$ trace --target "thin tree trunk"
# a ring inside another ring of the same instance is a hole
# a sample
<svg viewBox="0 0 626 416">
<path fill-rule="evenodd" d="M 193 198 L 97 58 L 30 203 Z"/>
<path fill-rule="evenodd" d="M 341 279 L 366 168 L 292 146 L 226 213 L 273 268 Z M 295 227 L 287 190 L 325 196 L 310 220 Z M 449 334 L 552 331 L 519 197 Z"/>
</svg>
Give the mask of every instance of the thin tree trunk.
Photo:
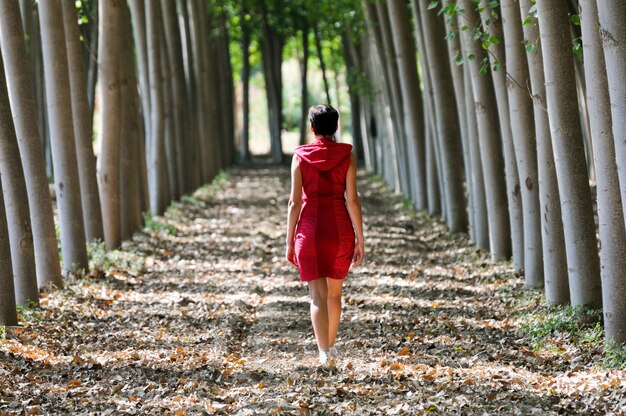
<svg viewBox="0 0 626 416">
<path fill-rule="evenodd" d="M 141 194 L 140 190 L 142 173 L 140 166 L 140 141 L 144 139 L 141 134 L 141 126 L 140 103 L 138 93 L 133 51 L 131 48 L 124 48 L 119 52 L 123 55 L 119 61 L 120 67 L 121 100 L 120 139 L 120 197 L 120 234 L 122 240 L 130 239 L 133 233 L 140 228 L 142 219 L 141 212 Z M 128 7 L 124 7 L 120 16 L 120 30 L 122 39 L 130 39 L 132 35 L 130 13 Z"/>
<path fill-rule="evenodd" d="M 474 39 L 470 30 L 462 31 L 465 45 L 466 56 L 473 53 L 476 59 L 464 59 L 470 68 L 472 89 L 474 97 L 479 137 L 481 159 L 485 184 L 489 230 L 489 244 L 493 261 L 507 260 L 511 253 L 511 244 L 509 220 L 507 209 L 507 190 L 504 175 L 504 161 L 498 128 L 493 127 L 499 125 L 496 99 L 490 70 L 482 76 L 480 69 L 481 63 L 487 54 Z M 479 22 L 480 18 L 471 0 L 462 0 L 458 2 L 465 11 L 465 18 L 470 22 Z M 466 21 L 460 21 L 462 25 Z"/>
<path fill-rule="evenodd" d="M 443 20 L 439 17 L 435 11 L 427 11 L 428 0 L 414 0 L 414 7 L 419 7 L 425 42 L 428 47 L 422 53 L 426 53 L 432 78 L 431 82 L 434 94 L 433 101 L 437 115 L 436 138 L 440 145 L 441 161 L 444 187 L 441 191 L 446 193 L 446 216 L 448 226 L 452 232 L 467 232 L 467 222 L 466 201 L 463 186 L 463 164 L 460 133 L 460 128 L 456 112 L 457 108 L 453 87 L 452 76 L 447 59 L 447 50 L 445 44 L 445 29 Z"/>
<path fill-rule="evenodd" d="M 242 161 L 246 162 L 251 159 L 249 144 L 250 122 L 250 54 L 251 32 L 247 22 L 245 20 L 245 14 L 244 12 L 240 19 L 241 23 L 242 41 L 243 65 L 241 79 L 242 77 L 242 97 L 243 125 L 241 135 L 240 157 Z M 242 4 L 244 4 L 246 0 L 242 0 Z"/>
<path fill-rule="evenodd" d="M 569 43 L 567 4 L 559 2 L 537 2 L 542 46 L 548 112 L 560 194 L 569 277 L 570 295 L 573 306 L 583 305 L 597 307 L 601 306 L 601 291 L 597 245 L 591 196 L 579 118 L 571 51 L 563 46 Z"/>
<path fill-rule="evenodd" d="M 606 64 L 609 90 L 611 102 L 611 109 L 616 157 L 620 184 L 623 213 L 626 222 L 626 92 L 625 88 L 626 84 L 626 2 L 613 0 L 604 0 L 598 3 L 601 36 Z"/>
<path fill-rule="evenodd" d="M 328 105 L 332 105 L 332 100 L 331 100 L 329 84 L 327 77 L 327 71 L 325 61 L 323 55 L 323 51 L 321 43 L 318 24 L 314 22 L 313 29 L 314 37 L 316 49 L 320 65 L 327 102 Z"/>
<path fill-rule="evenodd" d="M 482 25 L 485 31 L 498 38 L 501 42 L 493 42 L 489 44 L 488 62 L 492 68 L 499 62 L 503 64 L 500 70 L 489 71 L 493 80 L 502 145 L 502 149 L 504 157 L 509 217 L 514 267 L 518 272 L 524 269 L 524 234 L 522 201 L 520 191 L 521 190 L 511 126 L 505 65 L 504 41 L 501 19 L 493 19 L 492 9 L 486 0 L 481 0 L 480 4 Z M 497 14 L 499 9 L 494 9 Z"/>
<path fill-rule="evenodd" d="M 61 232 L 61 243 L 63 258 L 63 269 L 68 270 L 88 269 L 88 263 L 77 158 L 72 117 L 72 105 L 67 54 L 63 21 L 62 0 L 50 0 L 40 3 L 40 17 L 44 63 L 46 67 L 46 88 L 52 150 L 55 163 L 55 180 L 56 196 Z"/>
<path fill-rule="evenodd" d="M 72 104 L 73 123 L 78 166 L 85 234 L 87 241 L 92 241 L 98 239 L 102 240 L 104 236 L 102 222 L 102 216 L 97 182 L 96 167 L 96 161 L 93 149 L 92 137 L 93 133 L 93 119 L 88 100 L 86 87 L 87 81 L 87 75 L 82 57 L 80 37 L 77 21 L 78 17 L 74 5 L 66 1 L 62 1 L 65 30 Z"/>
<path fill-rule="evenodd" d="M 15 290 L 14 286 L 9 237 L 7 226 L 7 219 L 5 215 L 5 206 L 1 182 L 0 184 L 0 325 L 5 326 L 14 326 L 18 325 L 16 306 Z"/>
<path fill-rule="evenodd" d="M 569 302 L 569 287 L 567 271 L 567 265 L 559 191 L 557 181 L 548 115 L 546 108 L 546 101 L 545 80 L 543 68 L 542 47 L 539 37 L 538 25 L 534 24 L 523 25 L 524 37 L 533 47 L 527 55 L 532 93 L 537 147 L 537 156 L 542 242 L 545 294 L 548 305 L 563 304 Z M 531 0 L 520 0 L 520 9 L 522 22 L 529 17 L 529 11 L 532 6 Z"/>
<path fill-rule="evenodd" d="M 163 111 L 164 127 L 165 159 L 168 183 L 168 200 L 177 200 L 181 195 L 179 187 L 177 162 L 179 159 L 178 155 L 177 134 L 175 122 L 174 95 L 169 62 L 168 58 L 169 52 L 167 48 L 164 30 L 159 30 L 160 60 L 162 75 Z"/>
<path fill-rule="evenodd" d="M 272 158 L 274 162 L 278 163 L 282 162 L 282 143 L 281 139 L 282 119 L 282 77 L 281 70 L 283 58 L 282 57 L 284 43 L 282 37 L 272 29 L 268 20 L 267 11 L 263 10 L 263 35 L 261 41 L 261 50 L 266 86 L 266 90 L 268 102 L 268 113 L 270 131 L 271 149 Z"/>
<path fill-rule="evenodd" d="M 161 0 L 161 6 L 164 19 L 164 25 L 166 42 L 167 46 L 169 67 L 172 78 L 173 118 L 175 135 L 176 173 L 177 182 L 176 185 L 180 194 L 184 193 L 187 187 L 185 183 L 185 164 L 187 160 L 185 141 L 186 130 L 185 127 L 186 97 L 184 69 L 182 50 L 175 0 Z"/>
<path fill-rule="evenodd" d="M 406 135 L 406 155 L 409 159 L 408 170 L 411 177 L 411 193 L 417 209 L 422 210 L 426 208 L 427 202 L 425 169 L 426 153 L 426 144 L 423 136 L 424 128 L 424 113 L 422 95 L 420 88 L 415 53 L 416 49 L 415 42 L 412 36 L 409 11 L 405 2 L 401 0 L 388 0 L 388 10 L 390 15 L 394 47 L 396 51 L 398 72 L 402 104 L 402 117 L 404 121 L 404 128 Z"/>
<path fill-rule="evenodd" d="M 15 289 L 14 299 L 8 299 L 15 307 L 15 302 L 23 306 L 28 306 L 32 302 L 37 302 L 38 296 L 34 249 L 25 179 L 12 117 L 2 59 L 0 59 L 0 182 L 1 192 L 4 196 L 4 202 L 0 201 L 1 208 L 0 213 L 0 231 L 5 239 L 8 230 L 8 242 L 10 246 L 10 252 L 6 257 L 12 262 L 12 267 L 8 268 L 12 281 L 11 287 Z"/>
<path fill-rule="evenodd" d="M 146 25 L 145 2 L 141 0 L 130 0 L 129 4 L 131 12 L 133 35 L 137 58 L 136 58 L 141 100 L 142 104 L 142 112 L 144 123 L 145 137 L 149 139 L 151 137 L 150 128 L 150 94 L 149 83 L 148 60 Z M 102 13 L 100 13 L 100 23 L 102 20 Z"/>
<path fill-rule="evenodd" d="M 300 63 L 301 73 L 301 109 L 300 132 L 299 145 L 305 145 L 308 131 L 308 87 L 307 83 L 308 75 L 309 45 L 309 29 L 308 24 L 305 24 L 302 29 L 302 43 L 303 47 L 302 58 Z"/>
<path fill-rule="evenodd" d="M 623 300 L 623 296 L 626 291 L 626 231 L 619 189 L 619 180 L 615 155 L 615 150 L 611 116 L 611 103 L 609 93 L 605 58 L 602 47 L 601 30 L 598 15 L 598 5 L 596 1 L 588 0 L 580 0 L 585 69 L 591 132 L 597 173 L 597 199 L 600 248 L 600 270 L 602 283 L 604 326 L 608 344 L 620 345 L 626 342 L 626 304 Z"/>
<path fill-rule="evenodd" d="M 465 104 L 468 140 L 469 146 L 472 190 L 471 191 L 471 197 L 473 209 L 469 211 L 471 216 L 473 213 L 474 231 L 474 240 L 478 248 L 485 250 L 490 250 L 490 241 L 489 224 L 485 184 L 486 184 L 483 172 L 483 167 L 480 150 L 479 132 L 477 122 L 477 112 L 472 88 L 471 73 L 466 64 L 464 67 Z"/>
<path fill-rule="evenodd" d="M 86 84 L 89 107 L 89 111 L 93 118 L 98 70 L 98 43 L 99 27 L 98 0 L 93 0 L 92 3 L 93 4 L 92 8 L 94 14 L 90 23 L 90 27 L 89 29 L 91 34 L 89 40 L 86 53 L 88 57 L 86 64 L 87 78 L 87 84 Z"/>
<path fill-rule="evenodd" d="M 523 214 L 524 267 L 525 287 L 542 287 L 544 282 L 542 254 L 541 229 L 536 144 L 533 114 L 532 100 L 525 86 L 529 85 L 529 71 L 523 41 L 523 34 L 519 6 L 513 2 L 504 2 L 501 8 L 504 32 L 506 59 L 507 80 L 509 107 L 513 142 L 517 159 L 518 175 L 520 179 Z"/>
<path fill-rule="evenodd" d="M 160 8 L 155 2 L 150 1 L 145 3 L 148 66 L 150 99 L 150 111 L 149 115 L 150 125 L 150 137 L 148 151 L 148 175 L 150 191 L 150 208 L 152 215 L 161 215 L 167 207 L 168 179 L 165 155 L 165 115 L 163 95 L 163 83 L 160 40 L 161 21 Z"/>
<path fill-rule="evenodd" d="M 27 69 L 29 65 L 25 50 L 23 32 L 18 4 L 14 2 L 0 2 L 0 41 L 6 76 L 11 82 L 7 84 L 14 122 L 25 176 L 35 248 L 35 252 L 38 286 L 43 287 L 51 284 L 63 287 L 53 216 L 52 206 L 45 169 L 43 148 L 38 129 L 36 105 L 31 84 L 30 73 Z"/>
<path fill-rule="evenodd" d="M 100 27 L 98 56 L 100 57 L 99 73 L 100 85 L 101 124 L 99 130 L 101 146 L 98 159 L 98 175 L 100 196 L 102 207 L 104 233 L 106 246 L 110 250 L 117 248 L 121 244 L 120 207 L 120 152 L 121 140 L 120 136 L 122 103 L 119 64 L 122 45 L 121 31 L 122 7 L 126 7 L 123 0 L 108 0 L 99 2 Z"/>
<path fill-rule="evenodd" d="M 472 193 L 473 189 L 470 146 L 468 136 L 467 117 L 465 93 L 464 71 L 462 66 L 457 64 L 456 58 L 460 51 L 459 35 L 453 26 L 453 19 L 444 19 L 445 25 L 445 31 L 452 35 L 447 35 L 447 48 L 448 52 L 447 59 L 451 74 L 456 106 L 456 117 L 458 118 L 461 138 L 465 183 L 465 194 L 467 195 L 468 215 L 468 234 L 473 241 L 476 241 L 476 237 L 474 219 L 474 210 Z"/>
<path fill-rule="evenodd" d="M 402 168 L 397 139 L 401 134 L 398 127 L 397 116 L 400 110 L 397 98 L 393 93 L 393 76 L 389 60 L 384 51 L 390 51 L 384 45 L 376 6 L 367 0 L 362 1 L 371 39 L 371 46 L 375 49 L 376 57 L 372 56 L 372 60 L 377 60 L 383 72 L 381 86 L 384 93 L 379 98 L 382 109 L 376 112 L 387 125 L 390 132 L 388 144 L 384 133 L 383 122 L 380 127 L 381 146 L 389 146 L 389 151 L 382 151 L 377 152 L 381 160 L 380 168 L 389 184 L 399 193 L 403 190 Z M 375 66 L 371 73 L 378 75 Z"/>
<path fill-rule="evenodd" d="M 414 198 L 411 186 L 411 178 L 408 161 L 409 156 L 407 138 L 403 121 L 402 120 L 403 108 L 400 81 L 397 60 L 398 59 L 392 38 L 392 30 L 388 10 L 385 4 L 387 0 L 376 2 L 377 20 L 380 27 L 381 51 L 388 52 L 382 54 L 383 64 L 387 67 L 390 83 L 390 99 L 393 103 L 391 118 L 394 122 L 394 133 L 391 139 L 396 150 L 395 157 L 397 160 L 400 183 L 400 188 L 398 191 L 402 193 L 407 197 Z"/>
</svg>

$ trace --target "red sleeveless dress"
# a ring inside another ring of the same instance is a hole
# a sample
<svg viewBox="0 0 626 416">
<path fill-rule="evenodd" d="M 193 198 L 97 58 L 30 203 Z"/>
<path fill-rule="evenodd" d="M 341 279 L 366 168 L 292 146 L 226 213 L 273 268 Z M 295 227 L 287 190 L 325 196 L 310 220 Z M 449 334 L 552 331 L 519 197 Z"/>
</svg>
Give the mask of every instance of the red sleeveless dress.
<svg viewBox="0 0 626 416">
<path fill-rule="evenodd" d="M 295 236 L 295 251 L 301 282 L 327 277 L 341 280 L 347 276 L 354 252 L 355 236 L 351 221 L 347 211 L 345 198 L 346 176 L 350 163 L 350 155 L 352 148 L 351 144 L 337 143 L 328 139 L 319 139 L 313 143 L 297 147 L 295 153 L 298 158 L 302 175 L 303 189 L 303 205 L 297 225 Z"/>
</svg>

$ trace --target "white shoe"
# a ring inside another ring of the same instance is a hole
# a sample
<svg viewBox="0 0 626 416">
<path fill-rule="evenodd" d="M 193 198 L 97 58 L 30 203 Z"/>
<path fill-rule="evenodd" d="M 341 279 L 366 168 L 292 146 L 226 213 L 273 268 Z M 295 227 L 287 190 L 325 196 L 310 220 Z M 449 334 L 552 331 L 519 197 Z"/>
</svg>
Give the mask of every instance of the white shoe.
<svg viewBox="0 0 626 416">
<path fill-rule="evenodd" d="M 329 351 L 327 348 L 326 350 L 320 349 L 319 351 L 319 355 L 318 360 L 320 365 L 324 366 L 328 365 L 328 364 L 331 359 L 329 352 Z"/>
<path fill-rule="evenodd" d="M 336 360 L 339 359 L 339 354 L 337 348 L 334 346 L 333 346 L 329 348 L 329 352 L 328 354 L 331 358 Z"/>
</svg>

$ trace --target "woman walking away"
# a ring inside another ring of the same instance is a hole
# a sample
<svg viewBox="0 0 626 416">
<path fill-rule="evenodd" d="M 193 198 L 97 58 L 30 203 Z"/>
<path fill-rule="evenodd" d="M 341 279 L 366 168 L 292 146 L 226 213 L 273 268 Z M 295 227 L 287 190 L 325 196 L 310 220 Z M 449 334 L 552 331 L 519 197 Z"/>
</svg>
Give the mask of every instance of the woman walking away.
<svg viewBox="0 0 626 416">
<path fill-rule="evenodd" d="M 311 300 L 310 313 L 318 348 L 320 364 L 334 366 L 338 357 L 335 341 L 340 320 L 342 302 L 341 297 L 343 280 L 347 275 L 350 268 L 359 266 L 364 260 L 364 244 L 361 208 L 356 186 L 356 159 L 349 144 L 337 143 L 332 139 L 338 127 L 339 113 L 329 105 L 316 105 L 309 110 L 309 119 L 316 141 L 296 148 L 291 167 L 291 191 L 289 203 L 286 259 L 299 268 L 300 280 L 308 283 Z"/>
</svg>

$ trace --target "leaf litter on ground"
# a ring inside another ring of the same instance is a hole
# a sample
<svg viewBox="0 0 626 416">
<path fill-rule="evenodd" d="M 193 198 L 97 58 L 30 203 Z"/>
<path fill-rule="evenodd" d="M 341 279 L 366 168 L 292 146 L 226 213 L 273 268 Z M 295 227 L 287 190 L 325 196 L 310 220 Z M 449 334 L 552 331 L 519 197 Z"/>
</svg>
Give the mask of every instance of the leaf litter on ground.
<svg viewBox="0 0 626 416">
<path fill-rule="evenodd" d="M 488 253 L 476 250 L 463 234 L 450 234 L 443 223 L 413 211 L 376 176 L 359 173 L 359 186 L 362 197 L 367 251 L 365 264 L 351 272 L 345 283 L 344 309 L 338 344 L 342 356 L 337 370 L 319 369 L 309 316 L 307 288 L 298 281 L 297 270 L 284 261 L 285 215 L 289 185 L 288 168 L 263 166 L 254 169 L 238 167 L 219 177 L 219 184 L 208 186 L 172 205 L 163 217 L 146 217 L 146 227 L 112 254 L 94 247 L 92 271 L 85 278 L 69 277 L 66 288 L 43 295 L 40 308 L 20 310 L 21 326 L 8 329 L 0 344 L 0 414 L 239 414 L 546 414 L 624 414 L 626 399 L 625 371 L 603 367 L 601 334 L 586 342 L 573 342 L 566 333 L 552 331 L 540 346 L 527 331 L 534 319 L 542 323 L 547 309 L 541 305 L 541 293 L 523 289 L 523 278 L 514 272 L 511 263 L 490 263 Z"/>
</svg>

